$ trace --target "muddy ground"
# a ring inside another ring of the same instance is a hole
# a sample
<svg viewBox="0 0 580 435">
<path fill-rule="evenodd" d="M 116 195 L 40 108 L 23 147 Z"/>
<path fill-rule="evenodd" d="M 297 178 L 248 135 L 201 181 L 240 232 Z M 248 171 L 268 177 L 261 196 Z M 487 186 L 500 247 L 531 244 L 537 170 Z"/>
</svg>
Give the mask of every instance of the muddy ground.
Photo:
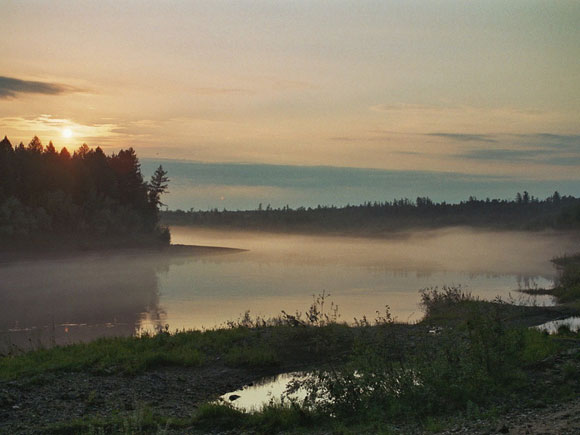
<svg viewBox="0 0 580 435">
<path fill-rule="evenodd" d="M 82 373 L 58 373 L 41 375 L 34 378 L 0 382 L 0 434 L 25 434 L 50 433 L 45 427 L 55 423 L 69 422 L 74 419 L 89 416 L 133 415 L 146 407 L 157 413 L 176 418 L 189 417 L 201 403 L 216 399 L 221 395 L 257 381 L 262 378 L 284 372 L 311 369 L 312 367 L 283 366 L 267 370 L 229 368 L 217 361 L 214 365 L 197 368 L 164 368 L 132 376 L 115 374 L 101 375 Z M 540 390 L 562 383 L 568 383 L 576 395 L 574 399 L 555 404 L 548 404 L 540 401 L 510 410 L 493 418 L 460 420 L 451 420 L 443 434 L 491 434 L 502 433 L 522 435 L 527 434 L 580 434 L 580 380 L 567 378 L 565 371 L 571 362 L 580 366 L 580 342 L 560 354 L 545 361 L 532 371 L 536 387 Z M 389 427 L 401 434 L 427 433 L 416 424 Z M 192 430 L 184 429 L 170 433 L 199 433 Z"/>
</svg>

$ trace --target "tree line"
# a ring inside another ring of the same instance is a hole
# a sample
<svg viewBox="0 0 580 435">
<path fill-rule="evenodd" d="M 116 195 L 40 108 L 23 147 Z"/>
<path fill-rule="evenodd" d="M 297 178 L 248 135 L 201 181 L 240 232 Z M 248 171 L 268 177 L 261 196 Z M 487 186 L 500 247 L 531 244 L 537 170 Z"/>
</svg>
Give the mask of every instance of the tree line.
<svg viewBox="0 0 580 435">
<path fill-rule="evenodd" d="M 144 181 L 137 156 L 133 148 L 123 149 L 111 155 L 106 155 L 100 147 L 92 148 L 84 144 L 71 154 L 66 147 L 58 151 L 51 142 L 45 147 L 36 135 L 26 146 L 22 143 L 14 147 L 6 136 L 0 143 L 0 240 L 37 240 L 44 237 L 52 241 L 68 239 L 91 241 L 108 241 L 121 245 L 130 242 L 137 244 L 157 243 L 168 244 L 170 236 L 168 230 L 159 225 L 159 210 L 161 195 L 166 191 L 169 180 L 161 165 L 148 183 Z"/>
<path fill-rule="evenodd" d="M 516 194 L 514 199 L 478 199 L 473 196 L 458 203 L 436 202 L 428 197 L 417 197 L 414 201 L 406 198 L 380 202 L 366 202 L 360 205 L 303 207 L 293 209 L 288 206 L 277 208 L 260 204 L 256 210 L 238 211 L 216 210 L 200 211 L 188 210 L 162 211 L 162 221 L 169 225 L 189 225 L 207 227 L 298 232 L 327 232 L 364 233 L 369 234 L 415 228 L 439 228 L 447 226 L 469 226 L 487 228 L 530 230 L 548 228 L 580 228 L 580 199 L 570 196 L 562 196 L 556 191 L 550 196 L 542 200 L 525 191 Z"/>
</svg>

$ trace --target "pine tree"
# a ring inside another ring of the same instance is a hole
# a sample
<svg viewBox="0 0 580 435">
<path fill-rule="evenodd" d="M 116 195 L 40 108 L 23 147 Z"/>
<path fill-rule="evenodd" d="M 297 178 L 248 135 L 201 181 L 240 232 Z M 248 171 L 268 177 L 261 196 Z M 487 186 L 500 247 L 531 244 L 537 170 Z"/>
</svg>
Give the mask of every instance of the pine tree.
<svg viewBox="0 0 580 435">
<path fill-rule="evenodd" d="M 161 165 L 160 165 L 152 176 L 149 184 L 148 185 L 148 196 L 150 204 L 156 208 L 165 205 L 161 202 L 160 198 L 162 194 L 168 192 L 167 190 L 169 179 L 167 176 L 167 171 L 164 170 Z"/>
<path fill-rule="evenodd" d="M 0 143 L 0 200 L 10 196 L 14 193 L 16 180 L 15 177 L 14 149 L 6 136 Z"/>
<path fill-rule="evenodd" d="M 34 136 L 30 143 L 28 145 L 28 150 L 34 153 L 38 153 L 38 154 L 42 153 L 44 148 L 40 140 L 37 136 Z"/>
</svg>

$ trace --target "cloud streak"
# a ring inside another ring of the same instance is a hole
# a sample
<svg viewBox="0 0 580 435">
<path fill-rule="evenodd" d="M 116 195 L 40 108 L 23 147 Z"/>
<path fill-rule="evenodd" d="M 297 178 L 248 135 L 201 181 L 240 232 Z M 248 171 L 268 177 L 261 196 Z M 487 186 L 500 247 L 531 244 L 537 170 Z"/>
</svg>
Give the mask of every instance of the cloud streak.
<svg viewBox="0 0 580 435">
<path fill-rule="evenodd" d="M 429 133 L 425 135 L 428 136 L 440 137 L 457 141 L 466 142 L 498 142 L 491 135 L 481 134 L 474 134 L 452 133 Z"/>
<path fill-rule="evenodd" d="M 193 90 L 195 94 L 206 96 L 232 95 L 251 95 L 255 93 L 254 91 L 246 89 L 240 88 L 228 88 L 206 87 L 198 87 Z"/>
<path fill-rule="evenodd" d="M 46 114 L 41 115 L 33 118 L 15 117 L 10 117 L 0 118 L 0 129 L 13 130 L 19 135 L 31 135 L 48 136 L 49 140 L 61 138 L 62 129 L 67 128 L 73 131 L 75 140 L 88 142 L 97 141 L 101 142 L 107 139 L 113 139 L 120 135 L 114 131 L 118 125 L 111 123 L 82 123 L 76 122 L 70 119 L 60 118 L 56 118 Z"/>
<path fill-rule="evenodd" d="M 527 163 L 545 164 L 555 166 L 576 166 L 580 164 L 580 137 L 573 135 L 534 134 L 536 135 L 522 135 L 523 143 L 517 143 L 511 148 L 507 147 L 499 148 L 478 148 L 465 151 L 454 156 L 458 158 L 474 160 L 519 163 Z"/>
<path fill-rule="evenodd" d="M 574 134 L 567 135 L 548 133 L 539 133 L 537 134 L 518 135 L 528 144 L 541 149 L 546 149 L 564 151 L 580 152 L 580 135 Z"/>
<path fill-rule="evenodd" d="M 535 161 L 538 159 L 550 154 L 551 152 L 548 150 L 535 149 L 531 150 L 505 149 L 475 149 L 458 155 L 458 157 L 478 160 L 501 161 L 522 162 Z"/>
<path fill-rule="evenodd" d="M 24 80 L 4 76 L 0 76 L 0 99 L 16 98 L 18 94 L 33 94 L 58 95 L 75 92 L 78 92 L 79 90 L 71 86 L 54 83 L 34 81 Z"/>
</svg>

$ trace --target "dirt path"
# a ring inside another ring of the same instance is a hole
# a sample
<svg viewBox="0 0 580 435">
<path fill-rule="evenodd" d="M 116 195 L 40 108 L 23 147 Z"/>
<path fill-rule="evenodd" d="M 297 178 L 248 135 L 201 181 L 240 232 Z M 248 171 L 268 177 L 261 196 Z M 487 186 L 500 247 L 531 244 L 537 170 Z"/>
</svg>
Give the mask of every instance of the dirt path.
<svg viewBox="0 0 580 435">
<path fill-rule="evenodd" d="M 197 368 L 165 368 L 134 376 L 112 375 L 96 375 L 84 373 L 63 373 L 43 375 L 35 378 L 0 383 L 0 434 L 18 434 L 39 433 L 44 426 L 60 422 L 65 422 L 85 416 L 109 416 L 115 413 L 123 414 L 132 412 L 141 407 L 147 407 L 167 416 L 176 417 L 188 417 L 200 403 L 217 397 L 222 394 L 235 390 L 262 377 L 275 374 L 276 372 L 226 368 L 222 366 Z"/>
<path fill-rule="evenodd" d="M 497 421 L 492 422 L 484 421 L 458 426 L 441 433 L 446 435 L 457 434 L 489 435 L 494 434 L 525 435 L 576 435 L 580 434 L 580 397 L 572 401 L 553 405 L 540 409 L 518 410 L 500 417 Z"/>
<path fill-rule="evenodd" d="M 140 408 L 147 407 L 161 414 L 172 417 L 188 417 L 201 403 L 280 371 L 260 371 L 214 366 L 190 369 L 178 368 L 166 368 L 134 376 L 110 375 L 95 375 L 83 373 L 69 373 L 49 374 L 34 378 L 0 383 L 0 434 L 32 434 L 43 433 L 42 428 L 48 425 L 88 416 L 110 416 L 116 413 L 121 415 L 133 413 Z M 473 421 L 453 427 L 442 434 L 469 434 L 480 435 L 489 434 L 536 435 L 580 435 L 580 397 L 570 402 L 532 409 L 517 410 L 493 420 Z M 415 428 L 408 431 L 402 426 L 401 433 L 423 433 Z"/>
</svg>

